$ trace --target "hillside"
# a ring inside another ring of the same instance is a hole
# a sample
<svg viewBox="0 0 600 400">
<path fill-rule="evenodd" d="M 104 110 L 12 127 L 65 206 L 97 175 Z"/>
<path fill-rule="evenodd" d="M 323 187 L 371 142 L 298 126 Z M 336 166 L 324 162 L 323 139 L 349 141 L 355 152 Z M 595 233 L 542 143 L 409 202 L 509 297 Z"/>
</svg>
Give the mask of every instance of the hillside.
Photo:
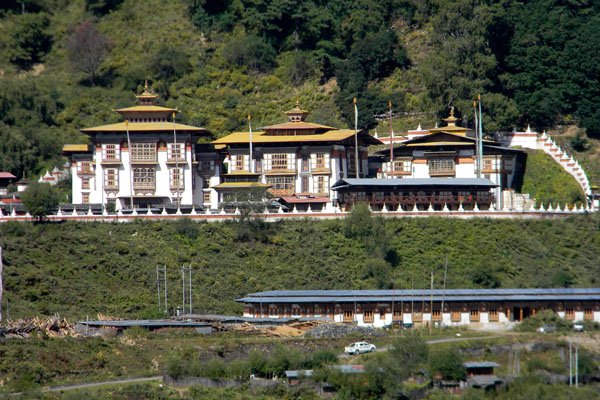
<svg viewBox="0 0 600 400">
<path fill-rule="evenodd" d="M 358 97 L 360 127 L 386 135 L 390 127 L 373 116 L 386 111 L 389 99 L 398 113 L 393 126 L 397 133 L 421 124 L 432 127 L 452 104 L 468 126 L 472 125 L 472 99 L 481 92 L 486 131 L 508 130 L 531 123 L 537 131 L 562 124 L 574 124 L 585 129 L 591 148 L 596 147 L 600 124 L 598 97 L 599 83 L 597 41 L 599 6 L 596 2 L 563 2 L 555 0 L 535 0 L 527 4 L 498 2 L 388 0 L 272 2 L 248 0 L 213 2 L 193 0 L 149 1 L 119 0 L 25 0 L 2 2 L 0 12 L 0 170 L 30 176 L 64 163 L 59 151 L 64 143 L 86 142 L 79 129 L 118 120 L 112 109 L 131 105 L 145 78 L 160 95 L 161 104 L 179 108 L 182 122 L 208 128 L 216 138 L 244 127 L 248 113 L 259 127 L 278 122 L 297 99 L 311 112 L 310 121 L 345 128 L 353 123 L 351 98 Z M 599 174 L 589 174 L 596 185 Z"/>
<path fill-rule="evenodd" d="M 119 224 L 82 223 L 40 224 L 7 223 L 0 225 L 0 244 L 3 248 L 5 296 L 3 310 L 8 305 L 11 317 L 59 313 L 70 318 L 82 318 L 100 313 L 118 316 L 156 317 L 156 266 L 168 266 L 169 302 L 171 308 L 181 303 L 181 264 L 193 265 L 193 303 L 196 312 L 236 313 L 242 310 L 233 300 L 249 293 L 275 289 L 353 289 L 390 288 L 395 277 L 397 288 L 409 288 L 412 276 L 416 288 L 427 287 L 429 282 L 424 270 L 435 270 L 435 286 L 440 287 L 445 255 L 449 261 L 448 287 L 530 287 L 597 286 L 600 272 L 600 217 L 586 215 L 557 220 L 525 220 L 385 219 L 356 215 L 347 220 L 287 222 L 268 224 L 247 219 L 233 223 L 195 223 L 185 219 L 172 223 L 167 222 Z"/>
</svg>

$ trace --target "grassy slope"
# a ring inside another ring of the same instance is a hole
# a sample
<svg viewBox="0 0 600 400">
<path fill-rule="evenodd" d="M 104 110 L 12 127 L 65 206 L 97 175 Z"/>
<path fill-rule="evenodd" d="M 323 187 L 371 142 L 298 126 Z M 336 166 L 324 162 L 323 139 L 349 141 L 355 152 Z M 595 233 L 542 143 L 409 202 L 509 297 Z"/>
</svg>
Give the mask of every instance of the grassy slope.
<svg viewBox="0 0 600 400">
<path fill-rule="evenodd" d="M 537 200 L 536 205 L 538 208 L 542 203 L 546 208 L 550 202 L 555 208 L 558 203 L 563 208 L 566 202 L 571 205 L 576 202 L 581 203 L 585 198 L 583 191 L 574 178 L 569 174 L 557 163 L 548 155 L 541 151 L 528 151 L 526 168 L 524 178 L 522 190 L 523 193 L 528 193 Z"/>
<path fill-rule="evenodd" d="M 344 236 L 343 221 L 312 221 L 275 223 L 264 226 L 241 223 L 188 224 L 184 223 L 81 224 L 69 223 L 55 225 L 1 224 L 0 243 L 4 250 L 5 311 L 8 297 L 11 317 L 58 313 L 71 318 L 100 313 L 124 316 L 150 316 L 156 305 L 155 271 L 156 265 L 167 265 L 169 270 L 169 297 L 171 308 L 181 301 L 181 264 L 193 264 L 194 305 L 197 312 L 239 312 L 241 307 L 232 300 L 252 292 L 275 289 L 365 289 L 377 287 L 376 281 L 391 282 L 396 275 L 398 286 L 408 287 L 413 273 L 416 288 L 429 285 L 422 269 L 436 270 L 436 286 L 441 284 L 443 258 L 448 253 L 449 269 L 448 287 L 538 287 L 566 285 L 593 286 L 598 285 L 600 249 L 599 216 L 579 216 L 555 221 L 510 221 L 430 219 L 392 219 L 384 221 L 390 246 L 397 254 L 397 264 L 390 270 L 382 270 L 371 277 L 365 266 L 370 257 L 362 239 L 349 239 Z"/>
</svg>

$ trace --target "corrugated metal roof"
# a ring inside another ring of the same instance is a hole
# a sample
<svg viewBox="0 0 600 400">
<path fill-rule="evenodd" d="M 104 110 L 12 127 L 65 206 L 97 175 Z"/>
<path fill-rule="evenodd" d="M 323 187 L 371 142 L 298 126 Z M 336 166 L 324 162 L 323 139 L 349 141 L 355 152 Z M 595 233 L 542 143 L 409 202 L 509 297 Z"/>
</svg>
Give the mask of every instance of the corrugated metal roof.
<svg viewBox="0 0 600 400">
<path fill-rule="evenodd" d="M 334 189 L 346 186 L 386 186 L 390 187 L 399 186 L 409 187 L 416 186 L 472 186 L 493 187 L 497 187 L 498 185 L 486 179 L 480 178 L 416 178 L 394 179 L 385 179 L 363 178 L 358 179 L 354 178 L 347 178 L 338 180 L 330 189 Z"/>
<path fill-rule="evenodd" d="M 155 328 L 166 327 L 201 327 L 210 326 L 209 324 L 189 321 L 156 320 L 119 320 L 115 321 L 111 320 L 92 320 L 90 321 L 81 321 L 77 323 L 79 324 L 90 326 L 124 327 L 125 328 L 137 326 L 140 327 L 151 327 Z"/>
<path fill-rule="evenodd" d="M 464 362 L 463 365 L 466 368 L 490 368 L 501 367 L 498 363 L 490 361 L 471 361 L 467 362 Z"/>
<path fill-rule="evenodd" d="M 583 300 L 596 301 L 600 300 L 600 288 L 532 288 L 528 289 L 465 289 L 427 290 L 330 290 L 271 291 L 251 294 L 235 301 L 246 303 L 337 303 L 360 302 L 405 302 L 427 300 L 431 300 L 433 294 L 433 301 L 439 302 L 443 298 L 448 302 L 483 301 L 534 301 L 539 300 L 550 301 L 554 300 L 575 301 Z"/>
</svg>

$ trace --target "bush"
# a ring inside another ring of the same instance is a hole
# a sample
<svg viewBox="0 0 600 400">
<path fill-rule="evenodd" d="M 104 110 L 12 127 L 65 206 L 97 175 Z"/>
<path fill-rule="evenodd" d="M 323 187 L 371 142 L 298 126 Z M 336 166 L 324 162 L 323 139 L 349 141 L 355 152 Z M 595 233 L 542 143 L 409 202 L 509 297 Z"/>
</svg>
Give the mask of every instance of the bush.
<svg viewBox="0 0 600 400">
<path fill-rule="evenodd" d="M 526 332 L 534 332 L 543 325 L 554 325 L 558 331 L 564 332 L 572 330 L 572 324 L 559 316 L 551 310 L 543 310 L 535 315 L 525 319 L 525 320 L 515 327 L 515 331 Z"/>
</svg>

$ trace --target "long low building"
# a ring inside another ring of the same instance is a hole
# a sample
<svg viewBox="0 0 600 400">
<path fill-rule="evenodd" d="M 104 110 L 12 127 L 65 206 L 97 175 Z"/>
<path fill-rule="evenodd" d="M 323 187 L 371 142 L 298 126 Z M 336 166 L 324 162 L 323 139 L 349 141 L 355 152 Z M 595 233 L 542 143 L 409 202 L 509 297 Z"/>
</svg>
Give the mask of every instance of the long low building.
<svg viewBox="0 0 600 400">
<path fill-rule="evenodd" d="M 383 327 L 395 324 L 403 324 L 407 326 L 427 326 L 441 323 L 445 326 L 455 326 L 473 324 L 504 323 L 520 321 L 542 310 L 552 310 L 565 319 L 575 321 L 591 320 L 600 322 L 600 288 L 531 288 L 529 289 L 463 289 L 429 290 L 278 290 L 250 294 L 236 301 L 244 304 L 244 316 L 256 318 L 315 317 L 321 316 L 330 318 L 337 322 L 355 323 L 361 326 Z"/>
</svg>

